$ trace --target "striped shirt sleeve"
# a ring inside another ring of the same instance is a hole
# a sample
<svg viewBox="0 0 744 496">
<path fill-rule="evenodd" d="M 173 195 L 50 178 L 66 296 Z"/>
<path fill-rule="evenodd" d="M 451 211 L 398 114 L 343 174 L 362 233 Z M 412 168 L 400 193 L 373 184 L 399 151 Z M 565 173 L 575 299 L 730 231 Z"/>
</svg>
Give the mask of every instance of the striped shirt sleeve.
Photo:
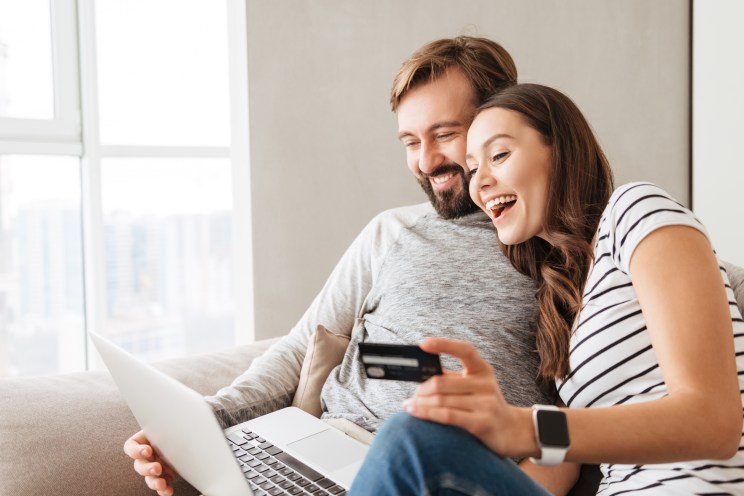
<svg viewBox="0 0 744 496">
<path fill-rule="evenodd" d="M 674 225 L 684 225 L 692 227 L 700 231 L 708 238 L 707 232 L 701 222 L 696 218 L 692 212 L 674 199 L 666 192 L 654 184 L 637 182 L 624 185 L 615 191 L 610 200 L 606 212 L 610 238 L 611 254 L 616 266 L 626 274 L 629 274 L 629 265 L 633 252 L 643 239 L 658 228 Z"/>
</svg>

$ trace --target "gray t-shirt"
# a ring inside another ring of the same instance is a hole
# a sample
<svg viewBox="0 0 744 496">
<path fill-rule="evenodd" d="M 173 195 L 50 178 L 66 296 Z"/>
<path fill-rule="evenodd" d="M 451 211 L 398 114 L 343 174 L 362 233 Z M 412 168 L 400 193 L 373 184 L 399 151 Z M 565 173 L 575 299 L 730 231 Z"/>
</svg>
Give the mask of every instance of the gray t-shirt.
<svg viewBox="0 0 744 496">
<path fill-rule="evenodd" d="M 325 418 L 345 418 L 371 431 L 392 414 L 400 410 L 402 401 L 411 396 L 417 384 L 367 379 L 358 359 L 356 343 L 360 340 L 376 342 L 417 344 L 423 337 L 438 336 L 467 340 L 474 343 L 483 357 L 493 366 L 506 399 L 512 404 L 526 406 L 537 403 L 553 403 L 553 398 L 544 396 L 536 382 L 538 357 L 535 351 L 534 332 L 536 314 L 535 287 L 532 281 L 515 270 L 501 252 L 495 231 L 486 215 L 479 212 L 454 220 L 444 220 L 427 204 L 385 211 L 370 222 L 346 252 L 320 293 L 297 325 L 228 387 L 208 398 L 223 425 L 231 425 L 291 404 L 308 341 L 319 323 L 336 333 L 351 335 L 357 316 L 363 316 L 364 326 L 355 333 L 341 365 L 332 372 L 324 387 L 321 398 Z M 450 357 L 443 357 L 445 368 L 458 369 L 458 362 Z"/>
<path fill-rule="evenodd" d="M 416 344 L 426 337 L 437 336 L 470 341 L 476 344 L 478 351 L 494 368 L 508 403 L 524 406 L 549 402 L 536 387 L 535 378 L 539 360 L 535 350 L 535 287 L 530 279 L 517 273 L 501 252 L 493 226 L 487 216 L 479 212 L 459 219 L 445 220 L 435 214 L 421 216 L 413 225 L 401 230 L 395 242 L 388 249 L 367 299 L 363 328 L 354 335 L 341 366 L 334 369 L 324 387 L 321 398 L 325 417 L 343 417 L 369 430 L 377 430 L 381 421 L 401 410 L 401 402 L 413 395 L 416 383 L 367 379 L 358 356 L 357 341 Z M 445 355 L 443 362 L 444 368 L 461 369 L 459 361 Z"/>
</svg>

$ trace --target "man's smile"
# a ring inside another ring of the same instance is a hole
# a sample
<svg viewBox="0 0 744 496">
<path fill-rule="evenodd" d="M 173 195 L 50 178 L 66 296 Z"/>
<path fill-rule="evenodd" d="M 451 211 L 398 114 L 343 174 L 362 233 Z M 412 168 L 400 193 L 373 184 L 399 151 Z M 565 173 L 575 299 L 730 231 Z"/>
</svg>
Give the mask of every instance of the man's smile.
<svg viewBox="0 0 744 496">
<path fill-rule="evenodd" d="M 429 179 L 434 189 L 438 191 L 449 189 L 453 186 L 454 181 L 451 181 L 458 175 L 453 172 L 449 172 L 435 176 L 429 176 Z"/>
</svg>

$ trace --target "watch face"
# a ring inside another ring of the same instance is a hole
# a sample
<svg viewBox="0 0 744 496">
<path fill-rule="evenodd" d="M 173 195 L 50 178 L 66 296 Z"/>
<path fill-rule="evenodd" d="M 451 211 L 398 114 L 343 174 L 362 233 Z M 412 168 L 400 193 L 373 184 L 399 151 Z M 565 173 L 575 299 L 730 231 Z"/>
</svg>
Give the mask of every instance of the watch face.
<svg viewBox="0 0 744 496">
<path fill-rule="evenodd" d="M 569 437 L 567 423 L 565 413 L 554 410 L 537 410 L 537 420 L 539 437 L 540 444 L 548 446 L 569 447 Z"/>
</svg>

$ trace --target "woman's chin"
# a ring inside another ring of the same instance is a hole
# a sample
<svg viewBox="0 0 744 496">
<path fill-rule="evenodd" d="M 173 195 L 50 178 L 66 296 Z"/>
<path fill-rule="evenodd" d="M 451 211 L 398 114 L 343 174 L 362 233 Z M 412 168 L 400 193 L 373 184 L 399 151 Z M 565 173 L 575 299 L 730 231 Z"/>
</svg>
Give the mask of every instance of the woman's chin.
<svg viewBox="0 0 744 496">
<path fill-rule="evenodd" d="M 516 236 L 511 233 L 500 233 L 497 228 L 497 236 L 501 244 L 507 246 L 515 245 L 523 243 L 529 239 L 522 236 Z"/>
<path fill-rule="evenodd" d="M 516 244 L 511 237 L 507 236 L 498 236 L 499 241 L 502 245 L 509 246 Z"/>
</svg>

